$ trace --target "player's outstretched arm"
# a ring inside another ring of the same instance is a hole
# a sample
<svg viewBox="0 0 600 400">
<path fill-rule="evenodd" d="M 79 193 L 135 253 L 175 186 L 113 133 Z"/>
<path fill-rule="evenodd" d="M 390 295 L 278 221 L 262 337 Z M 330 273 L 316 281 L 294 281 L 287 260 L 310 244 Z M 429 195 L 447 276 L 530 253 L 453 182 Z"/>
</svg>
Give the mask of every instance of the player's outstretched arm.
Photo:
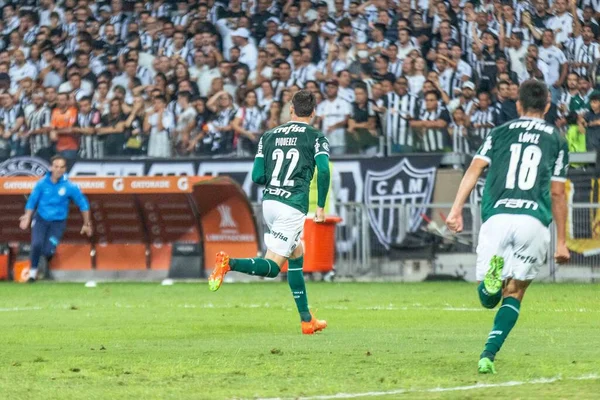
<svg viewBox="0 0 600 400">
<path fill-rule="evenodd" d="M 456 232 L 461 232 L 463 227 L 462 212 L 465 202 L 473 189 L 482 173 L 488 165 L 487 161 L 481 158 L 475 158 L 466 172 L 460 184 L 454 203 L 446 221 L 446 224 L 451 231 Z"/>
<path fill-rule="evenodd" d="M 556 227 L 557 238 L 555 258 L 557 262 L 562 263 L 567 262 L 570 257 L 566 242 L 566 230 L 567 208 L 567 204 L 565 190 L 565 182 L 557 181 L 552 181 L 551 184 L 552 212 Z"/>
<path fill-rule="evenodd" d="M 80 234 L 84 234 L 91 238 L 92 234 L 92 230 L 90 214 L 90 208 L 89 203 L 86 196 L 84 195 L 79 187 L 73 184 L 71 187 L 72 192 L 70 197 L 77 205 L 82 215 L 83 223 Z"/>
<path fill-rule="evenodd" d="M 324 209 L 330 185 L 330 178 L 329 159 L 328 155 L 323 153 L 316 156 L 315 159 L 317 170 L 317 207 L 318 207 L 315 221 L 320 222 L 324 222 Z"/>
</svg>

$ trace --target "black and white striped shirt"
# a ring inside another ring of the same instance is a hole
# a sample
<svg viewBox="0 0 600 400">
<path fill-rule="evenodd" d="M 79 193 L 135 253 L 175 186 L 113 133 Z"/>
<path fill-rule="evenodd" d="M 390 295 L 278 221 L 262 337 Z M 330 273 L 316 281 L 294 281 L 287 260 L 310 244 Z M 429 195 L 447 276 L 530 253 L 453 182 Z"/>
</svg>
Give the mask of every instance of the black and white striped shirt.
<svg viewBox="0 0 600 400">
<path fill-rule="evenodd" d="M 317 71 L 317 67 L 313 64 L 307 64 L 309 65 L 299 67 L 295 69 L 292 76 L 300 83 L 303 85 L 309 80 L 314 80 L 316 71 Z"/>
<path fill-rule="evenodd" d="M 104 157 L 104 138 L 96 134 L 87 134 L 81 136 L 79 154 L 80 157 L 86 159 L 98 159 Z M 98 110 L 93 109 L 87 114 L 78 113 L 77 118 L 76 126 L 83 128 L 98 127 L 101 122 L 101 116 Z"/>
<path fill-rule="evenodd" d="M 136 77 L 139 78 L 142 85 L 150 85 L 152 82 L 152 76 L 148 68 L 144 67 L 145 66 L 138 65 L 136 72 Z"/>
<path fill-rule="evenodd" d="M 144 51 L 152 51 L 153 41 L 152 36 L 149 34 L 145 32 L 140 32 L 140 43 Z"/>
<path fill-rule="evenodd" d="M 46 105 L 34 110 L 26 117 L 26 122 L 29 131 L 51 127 L 51 110 Z M 51 142 L 47 133 L 43 134 L 30 135 L 30 147 L 32 155 L 36 155 L 40 150 L 50 148 Z"/>
<path fill-rule="evenodd" d="M 13 129 L 15 126 L 18 118 L 24 117 L 23 111 L 20 105 L 16 103 L 9 109 L 3 109 L 0 116 L 6 130 Z M 13 144 L 20 143 L 21 147 L 25 145 L 28 139 L 27 137 L 23 137 L 19 138 L 18 133 L 14 132 L 11 138 Z M 14 147 L 11 155 L 14 156 Z"/>
<path fill-rule="evenodd" d="M 286 81 L 279 80 L 275 80 L 272 82 L 272 86 L 274 91 L 274 97 L 279 100 L 282 93 L 284 89 L 289 89 L 291 86 L 296 85 L 302 88 L 303 86 L 301 82 L 292 77 Z"/>
<path fill-rule="evenodd" d="M 146 3 L 150 5 L 151 9 L 151 16 L 156 18 L 167 17 L 169 16 L 170 10 L 170 6 L 167 2 L 159 6 L 158 9 L 152 9 L 152 3 Z"/>
<path fill-rule="evenodd" d="M 403 60 L 399 59 L 397 59 L 397 60 L 389 62 L 388 71 L 388 72 L 393 73 L 396 77 L 397 78 L 401 76 L 402 72 Z"/>
<path fill-rule="evenodd" d="M 579 95 L 579 91 L 577 89 L 574 94 L 571 94 L 568 90 L 564 90 L 561 94 L 560 98 L 558 102 L 559 110 L 559 115 L 563 115 L 560 109 L 562 105 L 563 106 L 568 110 L 566 112 L 568 115 L 569 111 L 570 105 L 572 98 L 578 95 Z"/>
<path fill-rule="evenodd" d="M 179 14 L 172 17 L 171 20 L 175 26 L 187 26 L 189 17 L 189 14 L 185 13 L 187 14 L 179 15 Z"/>
<path fill-rule="evenodd" d="M 444 150 L 448 143 L 448 134 L 447 127 L 440 129 L 436 129 L 426 128 L 422 133 L 422 140 L 423 150 L 426 152 L 439 152 Z M 445 107 L 437 105 L 439 106 L 435 110 L 431 111 L 424 109 L 420 111 L 419 119 L 422 121 L 433 121 L 442 120 L 449 124 L 451 119 L 449 114 Z"/>
<path fill-rule="evenodd" d="M 23 36 L 23 40 L 26 44 L 31 45 L 35 43 L 36 37 L 39 32 L 39 26 L 36 25 L 28 30 Z"/>
<path fill-rule="evenodd" d="M 173 41 L 173 38 L 168 38 L 164 36 L 160 36 L 158 40 L 154 43 L 155 47 L 154 51 L 157 55 L 160 49 L 165 49 L 165 50 L 170 47 Z"/>
<path fill-rule="evenodd" d="M 569 40 L 567 46 L 569 58 L 568 59 L 578 63 L 593 64 L 600 56 L 600 45 L 596 42 L 591 41 L 588 45 L 585 44 L 582 37 L 581 36 Z M 572 68 L 572 70 L 582 76 L 586 77 L 590 69 L 584 66 L 580 67 Z"/>
<path fill-rule="evenodd" d="M 453 152 L 458 153 L 470 153 L 470 148 L 468 138 L 468 132 L 467 128 L 463 125 L 457 125 L 453 122 L 450 126 L 452 129 L 452 146 Z"/>
<path fill-rule="evenodd" d="M 414 146 L 414 141 L 412 129 L 409 125 L 409 119 L 414 119 L 419 115 L 418 108 L 418 98 L 409 94 L 401 96 L 391 91 L 384 98 L 384 105 L 388 111 L 385 112 L 386 132 L 386 136 L 391 138 L 394 144 L 406 146 Z"/>
<path fill-rule="evenodd" d="M 474 112 L 471 118 L 471 123 L 473 135 L 480 137 L 481 139 L 485 139 L 491 130 L 494 125 L 496 111 L 493 107 L 489 107 L 485 110 L 478 110 Z M 488 125 L 488 127 L 481 127 L 477 128 L 473 125 Z"/>
<path fill-rule="evenodd" d="M 262 112 L 258 107 L 246 108 L 248 107 L 242 107 L 238 109 L 235 117 L 241 119 L 243 129 L 254 133 L 258 133 L 262 132 L 262 127 L 264 114 Z"/>
<path fill-rule="evenodd" d="M 166 56 L 170 58 L 176 55 L 180 56 L 183 60 L 186 60 L 188 55 L 188 50 L 185 46 L 178 50 L 175 48 L 173 44 L 172 44 L 166 48 L 164 54 Z"/>
</svg>

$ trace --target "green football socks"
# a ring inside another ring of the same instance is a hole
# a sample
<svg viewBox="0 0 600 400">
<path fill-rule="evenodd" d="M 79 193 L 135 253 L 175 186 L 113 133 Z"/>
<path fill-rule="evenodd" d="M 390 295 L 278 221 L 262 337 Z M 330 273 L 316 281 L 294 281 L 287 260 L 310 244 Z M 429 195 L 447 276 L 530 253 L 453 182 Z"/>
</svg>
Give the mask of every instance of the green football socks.
<svg viewBox="0 0 600 400">
<path fill-rule="evenodd" d="M 510 332 L 516 323 L 520 312 L 520 301 L 513 297 L 506 297 L 502 302 L 502 304 L 498 311 L 494 320 L 494 326 L 488 337 L 483 353 L 481 354 L 481 358 L 488 358 L 493 361 L 497 352 L 499 351 Z"/>
<path fill-rule="evenodd" d="M 309 322 L 312 318 L 309 310 L 303 271 L 303 256 L 296 259 L 289 259 L 289 264 L 287 279 L 295 301 L 297 306 L 298 311 L 303 322 Z"/>
<path fill-rule="evenodd" d="M 279 266 L 273 260 L 260 258 L 253 258 L 249 259 L 230 259 L 229 264 L 232 271 L 240 272 L 252 275 L 273 278 L 279 274 L 280 270 Z"/>
<path fill-rule="evenodd" d="M 494 294 L 490 294 L 486 289 L 484 282 L 483 281 L 478 285 L 477 289 L 480 301 L 483 307 L 490 309 L 493 309 L 499 303 L 502 298 L 502 290 L 499 291 Z"/>
</svg>

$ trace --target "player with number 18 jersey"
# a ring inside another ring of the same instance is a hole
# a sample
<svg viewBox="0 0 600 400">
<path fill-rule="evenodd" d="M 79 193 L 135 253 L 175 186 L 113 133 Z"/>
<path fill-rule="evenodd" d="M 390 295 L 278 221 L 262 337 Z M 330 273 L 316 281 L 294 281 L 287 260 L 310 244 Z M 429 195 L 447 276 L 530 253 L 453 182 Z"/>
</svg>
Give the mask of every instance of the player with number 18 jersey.
<svg viewBox="0 0 600 400">
<path fill-rule="evenodd" d="M 557 129 L 543 120 L 550 106 L 548 89 L 543 82 L 528 80 L 520 86 L 517 108 L 520 118 L 506 123 L 492 130 L 478 151 L 461 182 L 455 201 L 446 221 L 447 226 L 454 232 L 463 231 L 462 211 L 467 198 L 484 170 L 488 169 L 481 205 L 482 221 L 477 249 L 476 278 L 479 283 L 477 290 L 482 307 L 492 309 L 501 303 L 478 364 L 479 373 L 495 373 L 495 357 L 516 323 L 520 313 L 522 299 L 529 285 L 546 262 L 550 244 L 550 223 L 555 219 L 556 231 L 556 251 L 554 255 L 557 262 L 566 262 L 570 257 L 566 242 L 566 221 L 567 210 L 565 186 L 568 163 L 568 147 Z"/>
<path fill-rule="evenodd" d="M 568 145 L 559 133 L 558 129 L 542 120 L 523 118 L 505 124 L 492 130 L 474 157 L 487 161 L 490 165 L 482 198 L 482 218 L 484 223 L 495 214 L 523 214 L 532 216 L 541 222 L 544 226 L 548 226 L 552 220 L 551 202 L 549 189 L 551 180 L 565 182 L 568 165 Z"/>
</svg>

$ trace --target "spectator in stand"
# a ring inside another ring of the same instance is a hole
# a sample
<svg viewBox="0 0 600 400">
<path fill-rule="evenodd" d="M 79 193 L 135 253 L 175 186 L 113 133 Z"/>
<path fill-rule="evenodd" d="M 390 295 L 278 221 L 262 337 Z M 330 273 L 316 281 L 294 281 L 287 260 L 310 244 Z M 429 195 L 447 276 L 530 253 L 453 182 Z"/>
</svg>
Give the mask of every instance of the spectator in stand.
<svg viewBox="0 0 600 400">
<path fill-rule="evenodd" d="M 355 151 L 365 155 L 372 156 L 377 154 L 379 142 L 378 140 L 379 136 L 376 129 L 376 116 L 371 103 L 369 101 L 366 85 L 362 84 L 358 84 L 354 89 L 355 95 L 355 100 L 352 104 L 352 112 L 348 121 L 349 143 L 349 152 Z"/>
<path fill-rule="evenodd" d="M 589 151 L 600 151 L 600 91 L 595 91 L 589 96 L 590 110 L 583 116 L 582 130 L 585 134 L 586 140 L 586 149 Z"/>
<path fill-rule="evenodd" d="M 419 103 L 417 98 L 408 92 L 408 81 L 405 77 L 401 77 L 396 80 L 394 87 L 394 91 L 388 93 L 383 98 L 383 107 L 385 110 L 385 124 L 386 130 L 385 135 L 392 144 L 392 152 L 412 152 L 415 146 L 415 141 L 410 123 L 411 121 L 419 116 Z"/>
<path fill-rule="evenodd" d="M 342 99 L 338 96 L 338 82 L 335 80 L 329 80 L 326 84 L 326 99 L 318 105 L 316 112 L 317 120 L 315 124 L 317 128 L 322 130 L 325 135 L 329 140 L 330 149 L 330 153 L 336 155 L 344 154 L 346 150 L 346 141 L 345 134 L 349 118 L 352 112 L 351 105 L 346 101 Z"/>
<path fill-rule="evenodd" d="M 242 153 L 242 155 L 249 156 L 255 156 L 257 147 L 261 135 L 264 121 L 263 114 L 258 106 L 257 97 L 255 91 L 247 91 L 244 97 L 243 106 L 239 108 L 234 119 L 232 124 L 237 136 L 237 141 L 236 146 L 238 150 L 238 154 Z"/>
<path fill-rule="evenodd" d="M 210 141 L 211 146 L 210 150 L 211 154 L 226 154 L 232 151 L 233 146 L 234 132 L 232 123 L 237 111 L 230 94 L 223 90 L 210 97 L 206 106 L 213 114 L 213 118 L 207 125 L 208 129 L 208 133 L 207 137 Z"/>
<path fill-rule="evenodd" d="M 89 147 L 80 141 L 103 143 L 104 156 L 146 153 L 146 140 L 154 136 L 143 128 L 149 114 L 154 115 L 155 95 L 164 96 L 175 127 L 168 151 L 161 147 L 160 154 L 185 155 L 198 151 L 204 154 L 248 154 L 246 140 L 234 141 L 233 118 L 252 90 L 256 93 L 256 105 L 265 126 L 287 120 L 289 96 L 303 86 L 314 92 L 321 108 L 331 103 L 327 82 L 338 81 L 338 99 L 347 101 L 347 116 L 351 115 L 356 87 L 364 87 L 376 119 L 376 133 L 399 140 L 405 125 L 389 125 L 387 119 L 392 116 L 382 103 L 392 94 L 398 95 L 398 79 L 408 80 L 408 95 L 419 98 L 418 113 L 425 111 L 424 92 L 437 91 L 440 98 L 438 106 L 452 115 L 461 106 L 470 122 L 476 93 L 490 92 L 490 108 L 499 110 L 496 124 L 516 118 L 513 84 L 532 78 L 545 81 L 553 94 L 549 118 L 563 128 L 568 111 L 586 112 L 600 53 L 598 41 L 600 27 L 594 18 L 597 11 L 589 1 L 554 0 L 549 6 L 545 0 L 505 2 L 477 2 L 454 0 L 439 2 L 400 0 L 391 7 L 382 0 L 331 1 L 327 2 L 258 0 L 248 3 L 232 0 L 228 3 L 151 0 L 147 2 L 125 3 L 121 0 L 94 4 L 87 2 L 43 0 L 35 10 L 31 1 L 7 3 L 4 7 L 2 34 L 0 41 L 0 85 L 1 99 L 0 121 L 13 155 L 41 152 L 47 158 L 56 152 L 71 151 L 78 157 L 89 157 Z M 57 109 L 57 92 L 67 94 L 67 108 L 87 109 L 87 96 L 92 99 L 90 106 L 106 118 L 99 128 L 111 133 L 91 134 L 44 132 L 42 116 Z M 200 124 L 189 124 L 191 112 L 183 111 L 180 104 L 184 91 L 192 94 L 185 109 L 193 110 L 199 96 L 207 97 L 214 114 L 208 109 Z M 221 96 L 209 101 L 224 89 L 230 96 L 226 109 L 221 106 Z M 334 129 L 337 136 L 353 135 L 345 124 Z M 111 100 L 119 100 L 120 111 L 114 102 L 111 114 Z M 45 91 L 45 104 L 41 104 L 40 92 Z M 578 88 L 574 89 L 575 74 L 579 75 Z M 136 102 L 143 105 L 132 114 Z M 395 143 L 386 152 L 398 150 Z M 46 133 L 51 145 L 45 145 Z M 341 145 L 338 154 L 347 151 Z M 17 118 L 19 107 L 24 114 Z M 131 118 L 131 127 L 124 123 Z"/>
<path fill-rule="evenodd" d="M 448 127 L 451 121 L 451 118 L 448 112 L 440 103 L 441 98 L 439 92 L 433 90 L 426 93 L 424 97 L 424 105 L 420 111 L 418 120 L 414 120 L 410 121 L 410 126 L 418 131 L 421 139 L 423 152 L 441 152 L 445 151 L 449 148 L 448 137 Z"/>
<path fill-rule="evenodd" d="M 52 131 L 50 133 L 50 138 L 55 144 L 56 152 L 67 160 L 68 168 L 72 165 L 77 158 L 79 147 L 79 136 L 73 128 L 77 121 L 77 109 L 69 105 L 69 101 L 68 94 L 64 93 L 59 93 L 57 97 L 57 106 L 52 113 L 51 120 Z"/>
<path fill-rule="evenodd" d="M 91 97 L 82 97 L 79 103 L 79 109 L 75 126 L 75 132 L 81 135 L 80 138 L 80 142 L 79 157 L 86 159 L 99 159 L 104 157 L 104 142 L 101 137 L 97 134 L 97 128 L 100 127 L 101 117 L 100 112 L 92 107 L 92 102 Z"/>
<path fill-rule="evenodd" d="M 174 115 L 166 109 L 167 103 L 166 97 L 162 95 L 158 95 L 154 97 L 153 112 L 146 114 L 144 125 L 144 132 L 149 136 L 148 143 L 148 155 L 152 157 L 159 157 L 166 158 L 171 157 L 171 135 L 175 127 Z"/>
<path fill-rule="evenodd" d="M 495 124 L 496 116 L 496 111 L 491 106 L 491 97 L 489 93 L 485 92 L 481 92 L 478 97 L 478 102 L 472 109 L 472 113 L 469 120 L 467 121 L 467 125 L 471 130 L 471 136 L 474 140 L 475 146 L 473 147 L 478 147 L 488 135 L 492 128 L 497 125 Z"/>
<path fill-rule="evenodd" d="M 497 95 L 496 112 L 496 116 L 495 125 L 499 126 L 518 117 L 516 106 L 516 101 L 511 98 L 510 85 L 509 81 L 503 81 L 497 84 L 498 91 Z"/>
<path fill-rule="evenodd" d="M 121 98 L 114 98 L 110 101 L 109 108 L 109 112 L 102 119 L 99 127 L 96 132 L 98 136 L 98 141 L 102 143 L 104 154 L 108 156 L 119 156 L 123 154 L 125 141 L 125 122 L 127 117 L 123 111 L 122 102 Z"/>
<path fill-rule="evenodd" d="M 469 135 L 468 122 L 468 116 L 461 106 L 455 109 L 452 115 L 452 121 L 448 129 L 448 132 L 452 140 L 452 151 L 456 153 L 470 153 Z"/>
<path fill-rule="evenodd" d="M 32 95 L 32 103 L 25 110 L 26 125 L 27 127 L 30 146 L 30 154 L 45 159 L 49 161 L 53 152 L 49 135 L 51 129 L 51 118 L 52 114 L 50 108 L 44 104 L 44 91 L 38 90 Z"/>
<path fill-rule="evenodd" d="M 548 66 L 548 73 L 544 74 L 545 82 L 548 86 L 552 94 L 552 98 L 553 102 L 558 102 L 560 95 L 560 89 L 566 79 L 568 68 L 567 60 L 562 50 L 558 47 L 554 45 L 555 41 L 554 32 L 550 29 L 546 29 L 543 34 L 542 39 L 542 45 L 539 49 L 539 59 L 545 62 Z"/>
</svg>

